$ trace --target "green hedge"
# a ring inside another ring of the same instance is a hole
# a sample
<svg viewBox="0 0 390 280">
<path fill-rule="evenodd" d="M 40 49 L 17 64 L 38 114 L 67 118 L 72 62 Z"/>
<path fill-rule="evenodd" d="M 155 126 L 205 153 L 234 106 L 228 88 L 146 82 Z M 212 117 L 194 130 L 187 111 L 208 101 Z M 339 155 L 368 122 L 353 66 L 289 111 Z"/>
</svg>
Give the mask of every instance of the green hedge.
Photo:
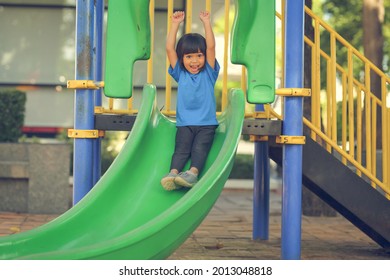
<svg viewBox="0 0 390 280">
<path fill-rule="evenodd" d="M 25 111 L 26 96 L 25 92 L 17 90 L 11 89 L 5 90 L 0 90 L 0 142 L 18 142 L 18 140 L 22 135 L 21 129 L 24 123 Z"/>
<path fill-rule="evenodd" d="M 253 155 L 243 154 L 236 154 L 232 170 L 229 177 L 231 179 L 253 179 L 254 173 L 254 157 Z"/>
</svg>

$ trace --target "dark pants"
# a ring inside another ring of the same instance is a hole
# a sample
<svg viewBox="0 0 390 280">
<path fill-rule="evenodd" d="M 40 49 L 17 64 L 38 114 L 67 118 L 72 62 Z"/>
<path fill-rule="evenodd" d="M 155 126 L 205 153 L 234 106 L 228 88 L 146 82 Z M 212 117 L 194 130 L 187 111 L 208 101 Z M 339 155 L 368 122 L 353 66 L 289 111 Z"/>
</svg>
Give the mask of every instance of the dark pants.
<svg viewBox="0 0 390 280">
<path fill-rule="evenodd" d="M 189 158 L 191 158 L 191 167 L 194 167 L 198 169 L 200 173 L 203 168 L 212 145 L 214 139 L 215 131 L 218 126 L 185 126 L 181 127 L 177 127 L 175 147 L 174 153 L 172 157 L 171 166 L 171 170 L 176 169 L 181 172 Z"/>
</svg>

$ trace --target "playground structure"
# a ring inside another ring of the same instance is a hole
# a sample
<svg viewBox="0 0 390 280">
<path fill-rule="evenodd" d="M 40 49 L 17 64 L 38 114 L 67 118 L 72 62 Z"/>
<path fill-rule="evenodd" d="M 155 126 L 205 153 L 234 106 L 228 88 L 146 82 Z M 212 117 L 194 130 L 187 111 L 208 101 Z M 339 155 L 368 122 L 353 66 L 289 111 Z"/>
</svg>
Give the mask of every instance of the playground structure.
<svg viewBox="0 0 390 280">
<path fill-rule="evenodd" d="M 240 89 L 225 94 L 224 111 L 219 118 L 221 125 L 205 171 L 196 187 L 187 192 L 167 193 L 158 188 L 158 183 L 168 166 L 159 165 L 154 158 L 167 159 L 173 147 L 174 123 L 157 110 L 155 103 L 156 88 L 151 85 L 145 85 L 142 103 L 127 143 L 107 173 L 99 180 L 99 132 L 94 125 L 93 113 L 95 105 L 100 105 L 99 95 L 102 84 L 101 58 L 91 50 L 101 42 L 101 33 L 96 32 L 96 45 L 83 39 L 92 33 L 93 22 L 84 22 L 87 18 L 101 22 L 103 6 L 94 6 L 93 1 L 85 1 L 85 5 L 78 5 L 78 66 L 90 61 L 88 67 L 77 68 L 76 81 L 76 107 L 86 110 L 75 110 L 75 129 L 69 133 L 75 138 L 75 158 L 83 158 L 87 161 L 75 161 L 75 206 L 56 220 L 33 231 L 4 238 L 0 241 L 0 258 L 53 259 L 128 259 L 165 258 L 180 245 L 205 217 L 221 191 L 230 171 L 234 154 L 241 132 L 252 135 L 255 142 L 254 230 L 253 239 L 267 239 L 267 193 L 269 189 L 269 155 L 283 167 L 282 259 L 298 259 L 300 255 L 301 178 L 315 192 L 353 222 L 383 247 L 389 246 L 389 212 L 387 168 L 388 147 L 383 146 L 383 172 L 380 180 L 371 176 L 376 174 L 376 153 L 370 146 L 365 167 L 357 165 L 357 175 L 346 166 L 348 162 L 355 163 L 355 150 L 350 148 L 346 155 L 336 143 L 329 141 L 325 149 L 313 141 L 320 135 L 324 139 L 337 139 L 334 108 L 329 108 L 326 134 L 321 131 L 319 100 L 320 82 L 313 84 L 312 123 L 302 118 L 303 97 L 310 91 L 302 89 L 303 75 L 303 25 L 304 1 L 286 1 L 281 18 L 289 18 L 284 21 L 285 34 L 285 58 L 283 88 L 275 91 L 284 97 L 284 116 L 277 116 L 266 103 L 272 102 L 275 85 L 275 49 L 272 28 L 275 24 L 275 5 L 269 1 L 236 1 L 237 12 L 232 38 L 232 61 L 246 66 L 248 73 L 248 84 L 243 84 L 248 100 L 257 104 L 258 111 L 244 121 L 244 99 Z M 131 96 L 131 79 L 132 63 L 137 59 L 148 59 L 150 47 L 148 9 L 153 10 L 153 1 L 113 1 L 109 6 L 106 65 L 104 92 L 108 96 L 124 98 Z M 370 93 L 368 80 L 362 87 L 353 77 L 353 71 L 342 72 L 335 59 L 335 49 L 328 57 L 318 49 L 319 43 L 305 38 L 307 44 L 313 44 L 313 58 L 325 56 L 332 71 L 340 71 L 350 93 L 344 105 L 352 116 L 343 115 L 349 122 L 349 135 L 343 132 L 343 148 L 354 142 L 354 109 L 361 117 L 361 107 L 353 105 L 353 89 L 359 86 L 360 93 Z M 357 198 L 363 191 L 365 200 L 349 204 L 351 189 L 341 187 L 337 179 L 333 178 L 333 191 L 327 174 L 321 176 L 318 170 L 333 170 L 335 164 L 340 177 L 353 176 L 353 184 L 345 180 L 340 183 L 359 187 Z M 387 124 L 389 114 L 386 106 L 386 89 L 381 102 L 369 94 L 365 100 L 376 118 L 376 106 L 382 105 L 382 123 Z M 264 68 L 252 63 L 258 60 L 248 56 L 256 50 L 269 59 L 271 53 L 273 59 Z M 378 206 L 384 216 L 378 221 L 373 212 L 365 216 L 358 209 L 367 206 Z M 270 135 L 283 144 L 283 155 L 279 146 L 269 145 Z M 302 119 L 312 132 L 304 138 Z M 357 160 L 362 158 L 361 141 L 358 136 Z M 335 103 L 336 91 L 329 95 L 328 103 Z M 335 159 L 329 152 L 342 154 L 342 160 Z M 260 41 L 251 41 L 258 32 L 263 35 Z M 313 149 L 315 158 L 302 164 L 302 158 L 313 156 Z M 168 15 L 173 11 L 172 1 L 168 1 Z M 117 31 L 123 26 L 134 29 L 127 32 Z M 383 75 L 383 88 L 387 87 L 389 79 Z M 388 130 L 384 130 L 382 143 L 386 143 Z M 336 74 L 329 82 L 330 87 L 336 84 Z M 322 23 L 314 16 L 316 29 Z M 369 183 L 364 180 L 359 174 L 372 179 Z M 325 165 L 316 169 L 315 162 Z M 368 135 L 366 139 L 375 139 L 375 135 Z M 365 74 L 374 68 L 368 65 Z M 274 120 L 275 116 L 283 121 L 283 128 L 279 120 Z M 366 123 L 376 124 L 375 118 Z M 122 34 L 130 34 L 125 41 Z M 187 1 L 190 12 L 192 1 Z M 371 115 L 365 109 L 366 119 Z M 351 60 L 355 50 L 351 47 Z M 117 50 L 122 43 L 125 49 Z M 122 52 L 129 56 L 125 60 Z M 253 17 L 243 16 L 253 13 Z M 166 244 L 160 244 L 163 238 Z"/>
</svg>

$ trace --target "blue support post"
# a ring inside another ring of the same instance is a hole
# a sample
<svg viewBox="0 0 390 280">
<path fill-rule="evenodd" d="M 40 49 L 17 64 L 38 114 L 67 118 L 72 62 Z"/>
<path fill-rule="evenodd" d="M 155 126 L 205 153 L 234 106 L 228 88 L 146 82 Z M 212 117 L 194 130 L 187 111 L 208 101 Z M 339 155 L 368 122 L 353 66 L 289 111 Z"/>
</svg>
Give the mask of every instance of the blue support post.
<svg viewBox="0 0 390 280">
<path fill-rule="evenodd" d="M 95 81 L 103 81 L 102 57 L 103 59 L 103 36 L 104 14 L 104 10 L 105 8 L 103 0 L 96 0 L 95 17 L 95 29 L 96 38 L 95 42 L 96 58 L 96 74 Z M 93 143 L 93 185 L 95 185 L 100 178 L 101 174 L 101 139 L 97 138 Z M 95 90 L 95 106 L 102 106 L 102 89 Z"/>
<path fill-rule="evenodd" d="M 269 208 L 270 186 L 270 165 L 268 147 L 268 142 L 264 141 L 265 142 L 255 142 L 254 175 L 253 204 L 253 240 L 268 240 L 269 236 Z M 264 111 L 264 105 L 256 105 L 256 111 Z"/>
<path fill-rule="evenodd" d="M 94 50 L 93 51 L 95 37 L 94 16 L 94 0 L 78 0 L 76 6 L 76 80 L 94 80 L 96 67 L 95 66 L 96 60 Z M 73 204 L 75 204 L 87 194 L 93 186 L 93 139 L 83 138 L 74 138 L 74 160 L 73 177 L 74 181 L 73 190 Z M 94 129 L 94 91 L 87 89 L 77 89 L 75 93 L 74 128 L 77 130 L 89 130 Z"/>
<path fill-rule="evenodd" d="M 282 214 L 282 232 L 281 255 L 282 259 L 300 259 L 301 253 L 301 223 L 302 195 L 302 145 L 284 145 L 283 150 L 283 181 Z M 304 0 L 286 0 L 285 24 L 286 28 L 285 41 L 285 75 L 286 79 L 285 84 L 286 88 L 303 88 L 303 77 L 304 9 Z M 283 135 L 298 136 L 302 135 L 303 131 L 303 97 L 285 97 L 284 114 Z"/>
</svg>

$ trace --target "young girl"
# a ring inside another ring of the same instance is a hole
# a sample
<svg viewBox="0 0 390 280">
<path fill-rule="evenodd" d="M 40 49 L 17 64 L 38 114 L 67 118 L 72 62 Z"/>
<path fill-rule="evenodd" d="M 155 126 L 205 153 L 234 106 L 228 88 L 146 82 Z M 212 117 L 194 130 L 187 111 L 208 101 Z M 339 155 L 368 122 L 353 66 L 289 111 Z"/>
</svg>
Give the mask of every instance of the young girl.
<svg viewBox="0 0 390 280">
<path fill-rule="evenodd" d="M 195 33 L 186 34 L 181 37 L 175 49 L 176 39 L 177 34 L 180 24 L 184 21 L 185 15 L 183 11 L 178 11 L 173 14 L 171 28 L 168 34 L 166 44 L 166 50 L 170 66 L 167 72 L 178 82 L 178 88 L 176 112 L 176 124 L 177 128 L 174 153 L 172 157 L 169 174 L 162 178 L 161 183 L 165 190 L 174 190 L 183 187 L 191 187 L 197 182 L 199 174 L 203 168 L 214 139 L 215 131 L 218 126 L 216 115 L 216 103 L 214 93 L 214 87 L 219 73 L 220 67 L 215 57 L 215 40 L 213 31 L 211 25 L 209 12 L 203 10 L 200 14 L 200 19 L 204 25 L 205 36 Z M 191 161 L 190 169 L 184 172 L 181 172 L 190 157 Z"/>
</svg>

